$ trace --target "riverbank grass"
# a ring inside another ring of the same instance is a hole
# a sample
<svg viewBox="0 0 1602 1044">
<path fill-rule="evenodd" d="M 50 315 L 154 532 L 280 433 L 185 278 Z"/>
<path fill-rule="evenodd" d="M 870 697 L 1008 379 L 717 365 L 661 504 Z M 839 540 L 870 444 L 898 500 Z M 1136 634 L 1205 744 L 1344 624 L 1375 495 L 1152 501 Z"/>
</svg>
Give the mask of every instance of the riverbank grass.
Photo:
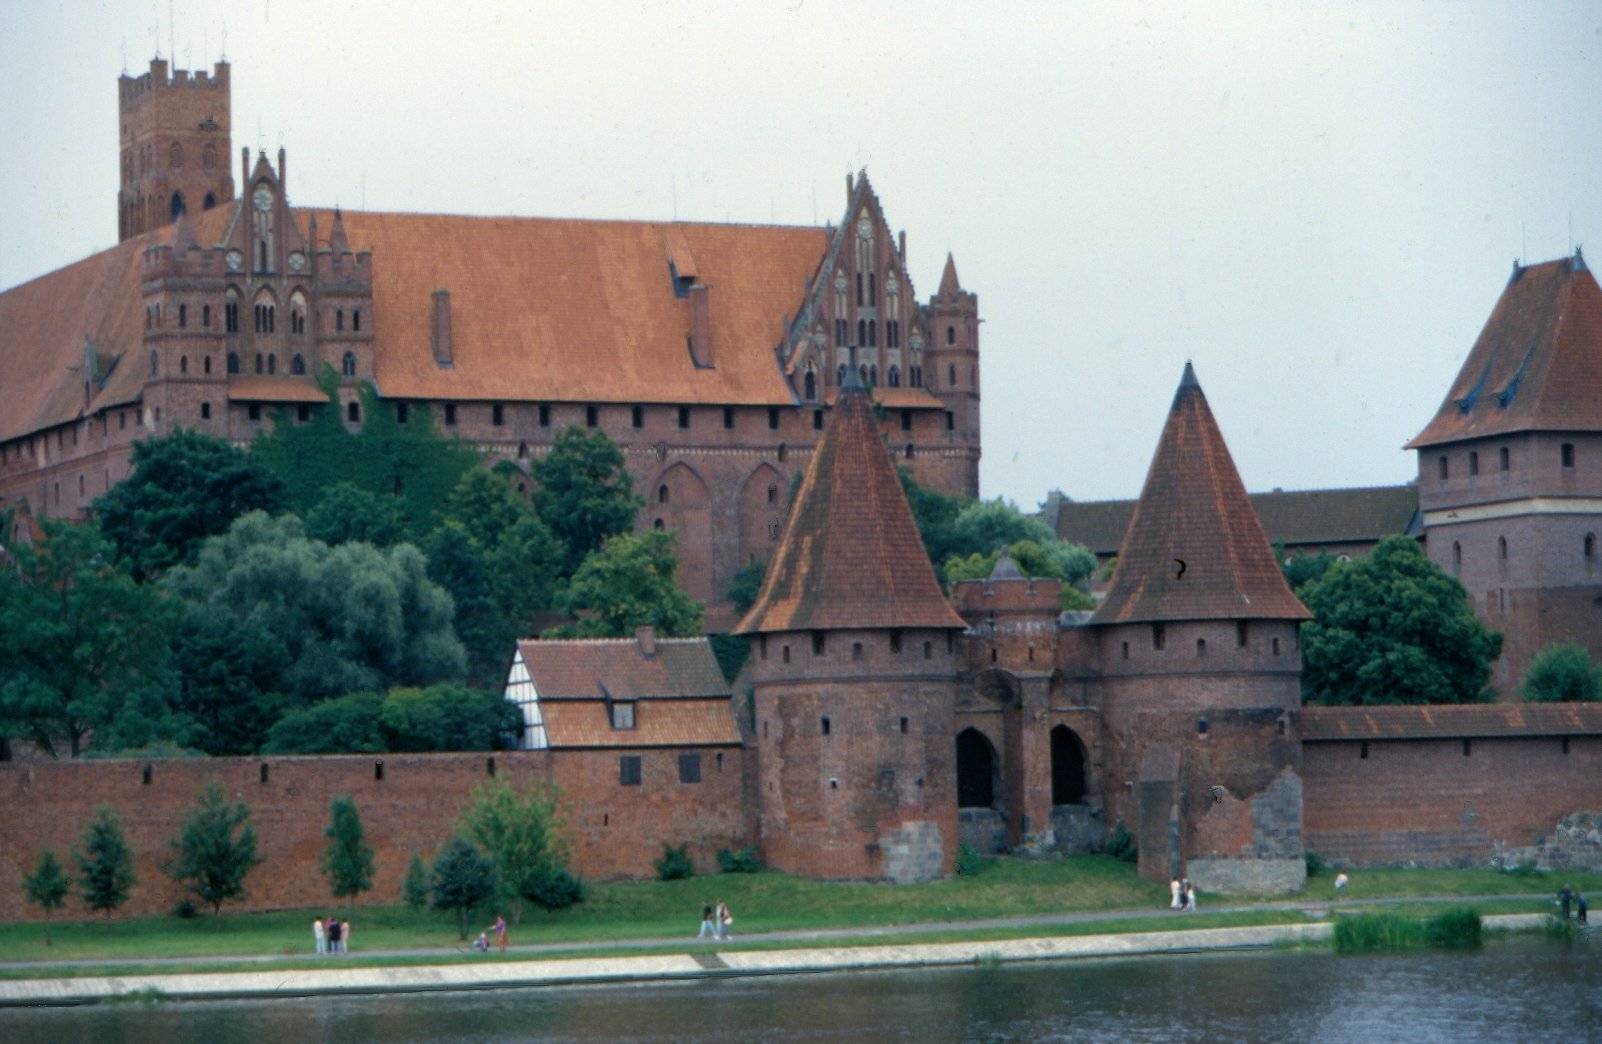
<svg viewBox="0 0 1602 1044">
<path fill-rule="evenodd" d="M 1483 932 L 1481 914 L 1473 908 L 1460 905 L 1423 918 L 1399 912 L 1376 912 L 1338 919 L 1334 926 L 1334 946 L 1338 953 L 1362 953 L 1414 949 L 1427 947 L 1449 949 L 1475 949 L 1481 945 Z"/>
</svg>

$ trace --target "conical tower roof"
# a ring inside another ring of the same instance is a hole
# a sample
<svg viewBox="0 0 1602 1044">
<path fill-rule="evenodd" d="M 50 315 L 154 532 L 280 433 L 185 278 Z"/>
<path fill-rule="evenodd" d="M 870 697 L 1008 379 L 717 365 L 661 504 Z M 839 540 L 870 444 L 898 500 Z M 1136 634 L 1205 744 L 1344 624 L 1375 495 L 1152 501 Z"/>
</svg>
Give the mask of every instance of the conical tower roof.
<svg viewBox="0 0 1602 1044">
<path fill-rule="evenodd" d="M 1602 431 L 1602 291 L 1578 250 L 1573 257 L 1516 269 L 1432 421 L 1405 448 L 1414 449 L 1466 439 L 1533 430 Z"/>
<path fill-rule="evenodd" d="M 1286 584 L 1191 365 L 1187 363 L 1142 492 L 1121 547 L 1109 591 L 1090 621 L 1095 624 L 1211 619 L 1308 619 L 1311 615 Z"/>
<path fill-rule="evenodd" d="M 953 255 L 949 251 L 939 285 L 938 292 L 939 296 L 950 296 L 961 292 L 961 286 L 955 266 Z"/>
<path fill-rule="evenodd" d="M 907 628 L 964 628 L 964 623 L 942 594 L 866 393 L 850 367 L 828 425 L 799 488 L 780 543 L 758 597 L 733 633 L 740 634 L 805 630 Z"/>
</svg>

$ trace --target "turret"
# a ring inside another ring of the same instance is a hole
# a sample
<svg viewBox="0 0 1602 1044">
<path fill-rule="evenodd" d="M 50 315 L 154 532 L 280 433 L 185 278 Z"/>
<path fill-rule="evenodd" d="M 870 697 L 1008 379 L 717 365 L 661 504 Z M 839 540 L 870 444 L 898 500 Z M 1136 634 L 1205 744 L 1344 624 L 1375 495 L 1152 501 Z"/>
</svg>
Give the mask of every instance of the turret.
<svg viewBox="0 0 1602 1044">
<path fill-rule="evenodd" d="M 923 368 L 923 383 L 945 405 L 948 439 L 967 449 L 965 491 L 970 496 L 978 496 L 978 465 L 980 453 L 980 412 L 979 311 L 977 295 L 962 288 L 952 256 L 948 253 L 938 290 L 927 305 L 926 314 L 931 341 L 925 354 L 927 361 Z"/>
<path fill-rule="evenodd" d="M 184 213 L 197 213 L 231 201 L 235 187 L 229 169 L 231 106 L 229 64 L 219 60 L 212 72 L 173 70 L 170 76 L 166 60 L 152 59 L 149 72 L 137 78 L 124 74 L 119 81 L 120 171 L 118 202 L 119 239 L 126 239 L 168 224 Z"/>
</svg>

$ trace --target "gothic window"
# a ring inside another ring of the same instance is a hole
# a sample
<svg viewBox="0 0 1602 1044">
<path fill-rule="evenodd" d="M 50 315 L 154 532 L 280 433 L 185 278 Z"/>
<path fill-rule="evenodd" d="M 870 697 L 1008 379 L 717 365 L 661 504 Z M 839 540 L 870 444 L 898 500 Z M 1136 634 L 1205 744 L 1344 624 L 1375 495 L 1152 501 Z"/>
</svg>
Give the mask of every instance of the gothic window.
<svg viewBox="0 0 1602 1044">
<path fill-rule="evenodd" d="M 269 303 L 259 303 L 254 306 L 254 328 L 256 333 L 273 333 L 275 329 L 275 306 Z"/>
<path fill-rule="evenodd" d="M 867 322 L 863 319 L 858 319 L 857 343 L 860 345 L 866 345 L 867 341 Z"/>
<path fill-rule="evenodd" d="M 1499 560 L 1506 561 L 1508 557 L 1508 545 L 1505 537 L 1498 536 L 1498 554 Z"/>
<path fill-rule="evenodd" d="M 360 408 L 357 402 L 353 401 L 348 404 L 347 411 L 347 418 L 349 422 L 354 423 L 360 421 Z"/>
<path fill-rule="evenodd" d="M 276 354 L 269 353 L 267 357 L 267 371 L 270 375 L 276 373 Z"/>
<path fill-rule="evenodd" d="M 946 342 L 949 347 L 955 344 L 955 327 L 952 325 L 948 325 L 946 333 Z"/>
<path fill-rule="evenodd" d="M 361 311 L 358 309 L 354 309 L 352 315 L 352 326 L 353 330 L 359 332 L 361 329 Z"/>
<path fill-rule="evenodd" d="M 900 386 L 900 372 L 897 366 L 893 365 L 889 367 L 887 374 L 887 382 L 888 386 L 894 388 Z"/>
<path fill-rule="evenodd" d="M 158 375 L 158 354 L 153 350 L 150 354 L 150 368 L 151 376 L 153 377 Z"/>
<path fill-rule="evenodd" d="M 305 333 L 306 304 L 304 298 L 297 292 L 291 299 L 290 303 L 291 315 L 291 332 L 298 335 Z"/>
<path fill-rule="evenodd" d="M 846 347 L 848 338 L 848 320 L 841 318 L 835 319 L 835 343 L 837 347 Z"/>
<path fill-rule="evenodd" d="M 352 353 L 348 352 L 343 355 L 342 362 L 342 375 L 348 377 L 352 377 L 356 375 L 356 360 Z"/>
<path fill-rule="evenodd" d="M 180 356 L 180 374 L 185 375 L 187 374 L 187 355 Z"/>
<path fill-rule="evenodd" d="M 203 203 L 203 210 L 208 210 L 213 209 L 216 205 L 216 196 L 212 193 L 208 192 L 204 198 Z"/>
<path fill-rule="evenodd" d="M 225 298 L 225 328 L 227 333 L 238 333 L 240 329 L 239 302 L 237 292 L 230 288 L 227 292 Z"/>
<path fill-rule="evenodd" d="M 336 309 L 336 331 L 343 332 L 345 328 L 345 315 L 343 309 Z"/>
<path fill-rule="evenodd" d="M 227 374 L 234 375 L 240 373 L 240 365 L 238 353 L 230 352 L 227 358 Z"/>
<path fill-rule="evenodd" d="M 669 503 L 670 497 L 670 491 L 668 485 L 664 484 L 658 488 L 658 504 L 665 504 Z"/>
<path fill-rule="evenodd" d="M 815 373 L 809 369 L 804 376 L 804 399 L 807 401 L 816 401 L 816 380 Z"/>
<path fill-rule="evenodd" d="M 212 324 L 210 304 L 203 305 L 202 314 L 202 326 L 209 329 Z"/>
<path fill-rule="evenodd" d="M 264 372 L 264 357 L 261 353 L 257 353 L 255 357 L 255 373 L 259 375 Z"/>
<path fill-rule="evenodd" d="M 876 320 L 868 320 L 867 325 L 867 344 L 871 347 L 877 347 L 877 327 Z"/>
<path fill-rule="evenodd" d="M 868 307 L 876 307 L 877 303 L 877 296 L 876 275 L 871 272 L 867 275 L 868 287 Z"/>
<path fill-rule="evenodd" d="M 204 147 L 202 154 L 202 165 L 204 170 L 209 171 L 214 169 L 217 155 L 215 146 L 208 144 Z M 208 202 L 208 209 L 214 202 Z"/>
<path fill-rule="evenodd" d="M 182 194 L 176 191 L 171 198 L 169 208 L 171 220 L 175 220 L 185 213 L 186 208 Z"/>
<path fill-rule="evenodd" d="M 170 147 L 169 152 L 169 165 L 172 170 L 181 170 L 184 164 L 184 152 L 181 144 L 177 142 L 173 142 Z"/>
<path fill-rule="evenodd" d="M 184 304 L 179 304 L 178 309 L 178 326 L 185 329 L 187 325 L 187 306 Z"/>
<path fill-rule="evenodd" d="M 291 361 L 291 374 L 299 376 L 305 374 L 305 365 L 303 356 L 299 354 L 295 354 Z"/>
</svg>

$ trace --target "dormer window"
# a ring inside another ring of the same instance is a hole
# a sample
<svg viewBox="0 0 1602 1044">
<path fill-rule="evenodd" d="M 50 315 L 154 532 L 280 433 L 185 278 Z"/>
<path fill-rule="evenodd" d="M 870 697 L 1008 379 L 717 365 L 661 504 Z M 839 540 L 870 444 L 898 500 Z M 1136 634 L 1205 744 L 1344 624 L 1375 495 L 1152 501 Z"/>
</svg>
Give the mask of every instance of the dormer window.
<svg viewBox="0 0 1602 1044">
<path fill-rule="evenodd" d="M 614 730 L 631 730 L 635 728 L 636 721 L 634 701 L 610 701 L 609 706 L 609 714 L 611 726 Z"/>
</svg>

